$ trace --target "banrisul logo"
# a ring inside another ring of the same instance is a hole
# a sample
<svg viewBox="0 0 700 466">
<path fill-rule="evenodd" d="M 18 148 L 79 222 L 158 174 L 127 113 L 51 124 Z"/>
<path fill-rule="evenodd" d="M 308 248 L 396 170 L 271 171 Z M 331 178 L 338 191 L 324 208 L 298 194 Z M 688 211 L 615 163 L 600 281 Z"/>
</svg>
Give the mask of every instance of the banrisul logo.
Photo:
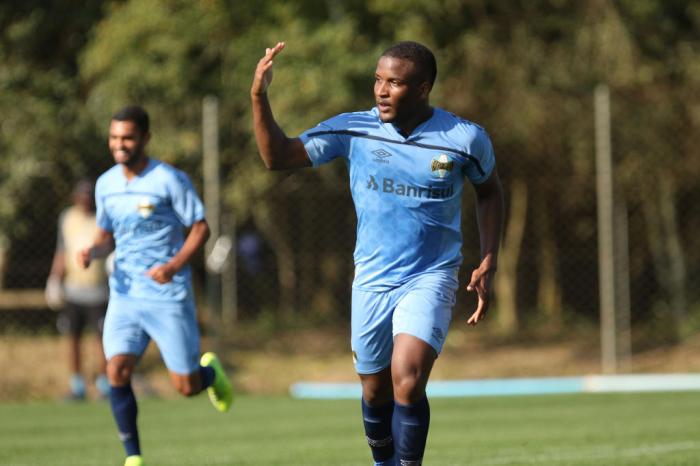
<svg viewBox="0 0 700 466">
<path fill-rule="evenodd" d="M 440 154 L 432 159 L 430 168 L 433 175 L 442 179 L 448 176 L 452 170 L 454 164 L 452 160 L 445 154 Z"/>
<path fill-rule="evenodd" d="M 371 174 L 365 188 L 371 190 L 378 191 L 382 193 L 415 198 L 438 199 L 444 199 L 454 195 L 454 188 L 453 183 L 445 187 L 419 186 L 402 183 L 392 178 L 376 178 Z"/>
</svg>

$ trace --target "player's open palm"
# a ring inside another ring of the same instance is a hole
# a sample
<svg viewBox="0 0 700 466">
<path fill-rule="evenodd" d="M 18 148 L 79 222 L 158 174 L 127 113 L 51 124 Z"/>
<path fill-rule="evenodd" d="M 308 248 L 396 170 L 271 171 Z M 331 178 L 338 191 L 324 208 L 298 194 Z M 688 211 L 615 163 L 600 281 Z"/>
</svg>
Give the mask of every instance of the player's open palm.
<svg viewBox="0 0 700 466">
<path fill-rule="evenodd" d="M 285 46 L 285 42 L 279 42 L 272 48 L 267 48 L 264 57 L 261 58 L 256 68 L 254 79 L 251 90 L 251 95 L 260 95 L 264 94 L 272 81 L 273 72 L 272 71 L 273 60 L 276 55 L 282 51 Z"/>
</svg>

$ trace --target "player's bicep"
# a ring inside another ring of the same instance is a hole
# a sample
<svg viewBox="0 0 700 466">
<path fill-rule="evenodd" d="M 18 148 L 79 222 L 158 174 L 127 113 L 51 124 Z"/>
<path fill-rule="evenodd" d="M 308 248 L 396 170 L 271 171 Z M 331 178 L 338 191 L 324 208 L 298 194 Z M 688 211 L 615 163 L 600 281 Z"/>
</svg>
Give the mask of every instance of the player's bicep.
<svg viewBox="0 0 700 466">
<path fill-rule="evenodd" d="M 501 185 L 497 170 L 495 166 L 493 166 L 490 174 L 486 180 L 480 183 L 474 183 L 473 185 L 476 195 L 478 199 L 488 198 L 492 196 L 496 195 L 501 192 Z"/>
<path fill-rule="evenodd" d="M 285 165 L 283 168 L 291 169 L 292 168 L 303 168 L 312 166 L 311 160 L 304 144 L 300 138 L 291 138 L 288 143 L 287 157 L 285 159 Z"/>
<path fill-rule="evenodd" d="M 205 216 L 203 204 L 189 178 L 185 173 L 178 170 L 170 181 L 169 192 L 171 199 L 171 205 L 175 214 L 182 225 L 188 228 L 198 221 L 203 220 Z"/>
</svg>

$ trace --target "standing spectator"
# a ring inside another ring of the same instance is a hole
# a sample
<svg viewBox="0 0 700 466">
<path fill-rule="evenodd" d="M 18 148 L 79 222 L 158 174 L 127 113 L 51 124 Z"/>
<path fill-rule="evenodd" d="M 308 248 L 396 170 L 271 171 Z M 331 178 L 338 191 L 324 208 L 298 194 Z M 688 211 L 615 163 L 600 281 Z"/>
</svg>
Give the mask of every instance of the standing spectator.
<svg viewBox="0 0 700 466">
<path fill-rule="evenodd" d="M 73 191 L 73 204 L 62 212 L 59 218 L 57 244 L 46 289 L 46 299 L 50 307 L 59 311 L 57 326 L 60 333 L 69 337 L 70 392 L 67 399 L 74 400 L 84 400 L 86 396 L 86 385 L 83 373 L 83 359 L 81 353 L 81 338 L 86 326 L 95 332 L 94 355 L 97 364 L 95 368 L 95 383 L 98 395 L 102 398 L 107 398 L 109 394 L 109 384 L 106 377 L 106 363 L 102 346 L 102 331 L 109 293 L 104 261 L 99 259 L 86 269 L 81 268 L 76 260 L 77 252 L 91 243 L 97 232 L 94 197 L 94 182 L 85 179 L 78 182 Z"/>
</svg>

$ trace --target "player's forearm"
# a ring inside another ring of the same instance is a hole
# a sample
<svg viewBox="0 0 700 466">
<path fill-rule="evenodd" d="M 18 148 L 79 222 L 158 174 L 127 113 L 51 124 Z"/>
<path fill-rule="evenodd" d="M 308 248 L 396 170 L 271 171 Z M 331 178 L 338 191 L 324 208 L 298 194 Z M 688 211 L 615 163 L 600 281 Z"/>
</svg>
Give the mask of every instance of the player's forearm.
<svg viewBox="0 0 700 466">
<path fill-rule="evenodd" d="M 253 115 L 253 123 L 256 140 L 261 158 L 268 169 L 275 170 L 289 168 L 286 163 L 291 141 L 284 133 L 275 120 L 266 93 L 258 94 L 251 94 Z"/>
<path fill-rule="evenodd" d="M 502 188 L 500 182 L 496 176 L 490 188 L 477 194 L 477 216 L 479 228 L 481 251 L 481 257 L 482 265 L 492 270 L 497 269 L 497 262 L 503 226 L 504 212 L 504 204 Z"/>
<path fill-rule="evenodd" d="M 114 250 L 114 240 L 112 235 L 107 232 L 101 231 L 97 236 L 94 241 L 92 245 L 89 249 L 89 253 L 90 259 L 94 259 L 106 257 L 110 253 Z"/>
<path fill-rule="evenodd" d="M 210 230 L 205 219 L 193 224 L 189 233 L 181 249 L 168 263 L 172 267 L 177 271 L 186 265 L 194 255 L 204 244 L 210 236 Z"/>
</svg>

